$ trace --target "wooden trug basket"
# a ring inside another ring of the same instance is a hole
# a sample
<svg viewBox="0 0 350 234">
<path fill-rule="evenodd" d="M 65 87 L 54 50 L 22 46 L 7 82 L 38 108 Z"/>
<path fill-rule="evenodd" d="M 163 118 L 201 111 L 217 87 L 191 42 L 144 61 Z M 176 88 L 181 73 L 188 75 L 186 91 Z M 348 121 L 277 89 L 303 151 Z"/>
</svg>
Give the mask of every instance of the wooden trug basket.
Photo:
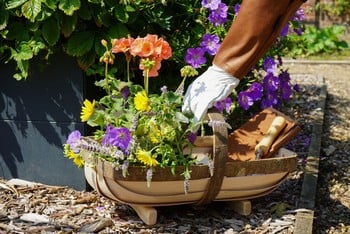
<svg viewBox="0 0 350 234">
<path fill-rule="evenodd" d="M 111 163 L 98 159 L 94 159 L 93 166 L 85 166 L 85 176 L 89 184 L 100 194 L 110 199 L 130 205 L 146 225 L 154 225 L 157 221 L 157 206 L 167 206 L 187 204 L 204 205 L 214 201 L 234 201 L 233 206 L 239 212 L 246 215 L 250 213 L 251 205 L 249 200 L 269 194 L 273 191 L 288 177 L 289 173 L 295 170 L 297 165 L 296 153 L 282 148 L 271 158 L 248 161 L 238 161 L 228 160 L 228 135 L 227 128 L 222 125 L 213 125 L 213 135 L 197 138 L 194 150 L 197 155 L 203 159 L 201 163 L 190 168 L 191 174 L 189 189 L 186 195 L 184 191 L 184 178 L 181 174 L 184 168 L 178 167 L 174 176 L 168 168 L 156 168 L 153 174 L 151 184 L 147 187 L 145 172 L 141 167 L 133 166 L 128 167 L 128 175 L 124 177 L 121 170 L 116 170 Z M 216 113 L 208 113 L 209 120 L 224 122 L 223 115 Z M 214 164 L 212 175 L 209 170 L 207 156 L 209 152 Z M 84 158 L 92 159 L 87 154 Z"/>
</svg>

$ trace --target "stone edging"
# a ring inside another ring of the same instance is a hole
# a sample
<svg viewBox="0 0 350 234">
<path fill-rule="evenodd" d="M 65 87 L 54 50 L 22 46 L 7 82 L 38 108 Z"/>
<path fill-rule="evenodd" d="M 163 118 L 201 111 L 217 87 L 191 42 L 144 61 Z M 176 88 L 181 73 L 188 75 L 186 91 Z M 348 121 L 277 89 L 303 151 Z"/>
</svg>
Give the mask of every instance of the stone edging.
<svg viewBox="0 0 350 234">
<path fill-rule="evenodd" d="M 308 152 L 307 161 L 304 174 L 302 187 L 301 194 L 299 201 L 298 207 L 300 211 L 297 213 L 296 218 L 295 224 L 294 233 L 307 234 L 312 234 L 313 226 L 314 213 L 317 184 L 319 169 L 319 159 L 321 148 L 321 140 L 323 129 L 323 125 L 327 92 L 327 87 L 324 81 L 324 77 L 320 77 L 323 79 L 323 84 L 321 87 L 321 92 L 318 98 L 317 108 L 314 114 L 310 147 Z"/>
<path fill-rule="evenodd" d="M 283 62 L 285 64 L 312 64 L 314 65 L 321 64 L 340 65 L 350 65 L 350 60 L 316 60 L 298 59 L 284 59 Z"/>
</svg>

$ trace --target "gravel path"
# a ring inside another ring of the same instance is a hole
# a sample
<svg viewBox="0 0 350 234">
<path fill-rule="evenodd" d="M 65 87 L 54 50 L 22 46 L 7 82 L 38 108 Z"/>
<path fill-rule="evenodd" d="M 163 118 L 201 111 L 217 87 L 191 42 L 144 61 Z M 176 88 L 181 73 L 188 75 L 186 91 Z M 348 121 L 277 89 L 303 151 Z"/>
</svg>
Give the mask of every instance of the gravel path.
<svg viewBox="0 0 350 234">
<path fill-rule="evenodd" d="M 78 191 L 64 187 L 33 184 L 20 185 L 15 182 L 0 180 L 0 233 L 223 233 L 227 234 L 240 233 L 293 233 L 303 177 L 303 171 L 308 149 L 308 137 L 311 132 L 312 114 L 316 106 L 316 102 L 322 80 L 317 78 L 323 76 L 328 87 L 328 96 L 326 108 L 324 129 L 322 139 L 322 151 L 320 165 L 320 171 L 317 191 L 314 227 L 314 233 L 350 233 L 350 185 L 349 181 L 350 171 L 350 110 L 348 90 L 350 67 L 350 63 L 312 64 L 288 62 L 286 65 L 293 76 L 301 85 L 302 91 L 297 103 L 289 110 L 291 115 L 300 120 L 303 125 L 302 134 L 289 145 L 298 153 L 299 161 L 298 170 L 275 191 L 267 196 L 252 200 L 252 213 L 247 216 L 239 215 L 226 203 L 213 203 L 204 207 L 182 206 L 162 207 L 158 209 L 158 221 L 156 225 L 150 227 L 142 223 L 133 210 L 128 206 L 117 203 L 104 198 L 93 192 Z"/>
<path fill-rule="evenodd" d="M 295 73 L 316 74 L 324 76 L 328 92 L 325 110 L 325 115 L 322 139 L 322 151 L 319 171 L 318 185 L 317 192 L 314 228 L 314 233 L 350 233 L 350 135 L 350 97 L 349 93 L 350 79 L 350 61 L 335 62 L 337 61 L 322 63 L 323 62 L 307 63 L 293 63 L 292 61 L 287 64 L 291 73 Z"/>
</svg>

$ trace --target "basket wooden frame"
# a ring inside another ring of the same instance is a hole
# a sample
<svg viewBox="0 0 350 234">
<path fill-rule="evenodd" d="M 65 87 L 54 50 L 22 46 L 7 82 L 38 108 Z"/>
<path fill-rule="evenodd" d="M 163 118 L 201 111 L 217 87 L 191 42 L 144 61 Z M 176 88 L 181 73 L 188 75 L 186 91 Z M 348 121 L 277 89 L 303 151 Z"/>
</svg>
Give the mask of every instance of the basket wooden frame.
<svg viewBox="0 0 350 234">
<path fill-rule="evenodd" d="M 292 152 L 282 148 L 276 157 L 252 161 L 238 161 L 228 160 L 227 151 L 228 130 L 224 124 L 213 124 L 213 136 L 198 137 L 195 143 L 195 152 L 207 153 L 211 151 L 213 163 L 213 169 L 211 174 L 208 165 L 201 164 L 190 167 L 191 172 L 190 189 L 186 195 L 183 188 L 183 167 L 178 167 L 174 176 L 169 168 L 156 168 L 153 174 L 150 188 L 147 188 L 146 183 L 145 171 L 141 167 L 135 166 L 129 166 L 128 171 L 128 175 L 124 177 L 121 170 L 115 169 L 111 163 L 103 160 L 94 158 L 93 167 L 85 166 L 85 176 L 90 185 L 102 195 L 117 201 L 128 204 L 136 211 L 139 216 L 146 224 L 151 225 L 155 224 L 157 219 L 157 210 L 153 207 L 170 205 L 189 204 L 204 205 L 214 201 L 246 201 L 250 199 L 263 196 L 272 192 L 287 178 L 290 172 L 295 170 L 297 165 L 296 155 Z M 208 113 L 208 118 L 214 122 L 226 122 L 220 113 Z M 90 160 L 88 155 L 84 155 L 86 159 Z M 165 191 L 174 191 L 170 194 Z"/>
</svg>

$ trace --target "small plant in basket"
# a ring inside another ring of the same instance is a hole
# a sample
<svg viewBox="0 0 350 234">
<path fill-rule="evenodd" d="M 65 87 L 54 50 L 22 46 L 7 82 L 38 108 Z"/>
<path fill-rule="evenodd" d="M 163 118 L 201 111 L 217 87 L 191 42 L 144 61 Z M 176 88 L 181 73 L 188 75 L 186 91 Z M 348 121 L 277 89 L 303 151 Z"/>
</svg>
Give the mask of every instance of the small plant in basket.
<svg viewBox="0 0 350 234">
<path fill-rule="evenodd" d="M 93 136 L 82 136 L 79 131 L 74 131 L 70 134 L 64 147 L 65 156 L 71 159 L 80 167 L 88 162 L 87 157 L 83 156 L 82 152 L 89 152 L 89 157 L 95 157 L 112 163 L 116 169 L 122 170 L 123 176 L 127 176 L 129 165 L 138 165 L 144 172 L 149 186 L 154 169 L 158 167 L 170 167 L 174 173 L 177 166 L 184 166 L 183 176 L 186 181 L 190 178 L 189 166 L 195 163 L 196 159 L 191 156 L 191 149 L 196 136 L 193 131 L 195 125 L 192 121 L 192 114 L 181 112 L 184 82 L 186 77 L 198 75 L 196 71 L 188 65 L 181 71 L 184 78 L 176 91 L 167 90 L 165 86 L 161 88 L 160 94 L 149 93 L 149 79 L 158 75 L 162 60 L 170 58 L 172 54 L 172 50 L 167 42 L 155 35 L 148 35 L 144 37 L 115 39 L 111 43 L 113 48 L 109 49 L 106 41 L 101 41 L 107 50 L 100 60 L 105 64 L 105 79 L 96 82 L 96 86 L 103 88 L 107 94 L 98 101 L 85 100 L 81 112 L 81 120 L 96 129 Z M 124 53 L 127 66 L 127 76 L 125 80 L 115 78 L 109 74 L 108 69 L 109 65 L 114 63 L 116 53 Z M 130 79 L 130 64 L 136 62 L 143 73 L 143 85 L 139 85 Z M 184 148 L 189 150 L 184 154 Z"/>
</svg>

